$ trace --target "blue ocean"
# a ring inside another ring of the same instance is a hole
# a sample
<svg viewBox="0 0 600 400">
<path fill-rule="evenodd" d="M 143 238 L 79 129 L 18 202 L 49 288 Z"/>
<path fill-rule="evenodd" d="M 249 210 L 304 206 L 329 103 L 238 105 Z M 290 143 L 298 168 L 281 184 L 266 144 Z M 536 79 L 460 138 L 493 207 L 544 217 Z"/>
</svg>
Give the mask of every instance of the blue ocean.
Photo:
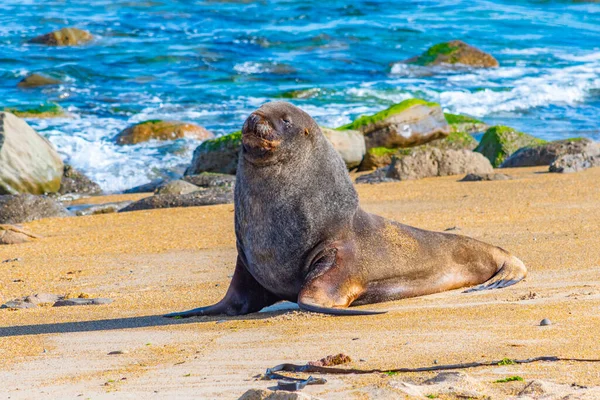
<svg viewBox="0 0 600 400">
<path fill-rule="evenodd" d="M 310 98 L 290 100 L 311 114 L 321 125 L 335 127 L 349 122 L 359 115 L 376 112 L 412 96 L 439 102 L 446 112 L 467 114 L 491 124 L 504 124 L 545 139 L 585 136 L 600 141 L 600 3 L 580 1 L 486 1 L 479 0 L 415 1 L 293 1 L 73 0 L 54 1 L 26 0 L 1 0 L 0 5 L 0 107 L 25 107 L 56 102 L 71 114 L 72 118 L 46 119 L 27 119 L 30 124 L 53 142 L 65 160 L 98 182 L 106 191 L 116 192 L 157 178 L 182 174 L 199 142 L 186 139 L 117 147 L 112 138 L 128 125 L 148 119 L 172 119 L 197 123 L 220 135 L 239 129 L 248 114 L 260 105 L 292 90 L 312 89 Z M 424 52 L 430 45 L 458 38 L 497 57 L 499 69 L 473 70 L 408 66 L 401 61 Z M 96 37 L 91 43 L 74 47 L 51 47 L 26 43 L 30 38 L 67 26 L 88 30 Z M 31 72 L 41 72 L 62 80 L 64 84 L 33 89 L 17 88 L 18 81 Z"/>
</svg>

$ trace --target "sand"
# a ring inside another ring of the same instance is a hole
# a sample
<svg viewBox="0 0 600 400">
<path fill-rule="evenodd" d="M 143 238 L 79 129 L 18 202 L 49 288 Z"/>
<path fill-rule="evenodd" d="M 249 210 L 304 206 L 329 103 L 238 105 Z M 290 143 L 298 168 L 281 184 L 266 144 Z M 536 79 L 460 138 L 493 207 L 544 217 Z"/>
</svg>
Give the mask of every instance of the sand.
<svg viewBox="0 0 600 400">
<path fill-rule="evenodd" d="M 111 305 L 5 310 L 0 310 L 0 398 L 22 399 L 113 398 L 237 398 L 250 388 L 271 388 L 276 383 L 253 378 L 281 362 L 302 363 L 342 352 L 354 359 L 350 366 L 358 368 L 390 368 L 548 355 L 600 359 L 600 168 L 566 175 L 544 173 L 545 167 L 503 170 L 517 179 L 491 182 L 457 182 L 457 177 L 357 186 L 364 209 L 421 228 L 465 234 L 501 246 L 523 259 L 531 272 L 524 282 L 502 290 L 465 294 L 459 290 L 365 307 L 389 312 L 383 315 L 363 317 L 335 317 L 290 310 L 271 311 L 242 317 L 206 317 L 175 321 L 159 317 L 165 313 L 209 304 L 222 298 L 235 265 L 235 249 L 232 205 L 157 210 L 34 221 L 24 226 L 45 238 L 30 243 L 0 247 L 0 300 L 6 301 L 39 292 L 114 298 Z M 303 392 L 324 399 L 405 398 L 415 396 L 502 398 L 563 398 L 600 398 L 600 363 L 548 362 L 535 364 L 482 367 L 449 374 L 429 373 L 326 376 L 327 384 L 307 387 Z M 522 376 L 523 381 L 493 383 L 511 376 Z M 552 320 L 551 326 L 538 326 L 543 317 Z"/>
</svg>

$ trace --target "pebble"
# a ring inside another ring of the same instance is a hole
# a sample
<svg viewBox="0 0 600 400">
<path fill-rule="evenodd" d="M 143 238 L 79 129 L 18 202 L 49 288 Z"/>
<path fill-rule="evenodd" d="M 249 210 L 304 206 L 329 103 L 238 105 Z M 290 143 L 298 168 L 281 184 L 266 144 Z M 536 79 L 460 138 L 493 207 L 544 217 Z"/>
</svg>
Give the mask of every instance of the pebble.
<svg viewBox="0 0 600 400">
<path fill-rule="evenodd" d="M 9 301 L 6 303 L 0 306 L 0 308 L 25 309 L 32 308 L 36 308 L 37 306 L 36 304 L 20 300 L 15 300 L 13 301 Z"/>
<path fill-rule="evenodd" d="M 541 319 L 540 326 L 547 326 L 552 325 L 552 323 L 549 319 L 545 318 L 542 321 Z"/>
<path fill-rule="evenodd" d="M 116 355 L 127 354 L 127 351 L 119 350 L 115 350 L 117 351 L 112 351 L 107 354 L 109 355 Z"/>
</svg>

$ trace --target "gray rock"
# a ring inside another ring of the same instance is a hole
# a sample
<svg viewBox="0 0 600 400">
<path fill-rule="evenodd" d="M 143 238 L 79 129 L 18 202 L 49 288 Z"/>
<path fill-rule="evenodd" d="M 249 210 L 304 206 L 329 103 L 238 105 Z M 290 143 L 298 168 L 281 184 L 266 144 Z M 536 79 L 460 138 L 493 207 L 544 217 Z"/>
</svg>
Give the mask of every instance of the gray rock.
<svg viewBox="0 0 600 400">
<path fill-rule="evenodd" d="M 489 161 L 481 154 L 466 150 L 443 150 L 435 149 L 431 149 L 413 152 L 412 154 L 394 158 L 391 165 L 387 169 L 386 177 L 394 179 L 403 180 L 419 179 L 427 177 L 456 175 L 473 173 L 478 174 L 493 174 L 493 169 Z"/>
<path fill-rule="evenodd" d="M 479 181 L 486 181 L 505 180 L 509 180 L 514 179 L 510 176 L 505 174 L 500 173 L 484 174 L 475 174 L 471 173 L 466 175 L 463 179 L 459 180 L 462 182 Z"/>
<path fill-rule="evenodd" d="M 152 193 L 161 185 L 166 182 L 162 179 L 158 179 L 151 182 L 131 188 L 124 191 L 122 192 L 126 194 L 137 193 Z"/>
<path fill-rule="evenodd" d="M 12 300 L 14 301 L 9 301 L 6 303 L 0 306 L 0 308 L 5 309 L 5 308 L 14 309 L 23 309 L 36 308 L 37 306 L 36 304 L 28 302 L 21 300 Z"/>
<path fill-rule="evenodd" d="M 367 150 L 376 147 L 396 148 L 401 147 L 410 147 L 422 144 L 448 136 L 451 132 L 440 105 L 415 99 L 410 99 L 393 106 L 371 117 L 362 117 L 343 128 L 360 130 L 364 135 Z"/>
<path fill-rule="evenodd" d="M 13 224 L 31 221 L 44 218 L 69 216 L 68 211 L 60 204 L 51 198 L 44 196 L 36 196 L 28 194 L 20 195 L 0 195 L 0 224 Z"/>
<path fill-rule="evenodd" d="M 382 167 L 371 173 L 360 176 L 355 181 L 356 184 L 373 184 L 391 182 L 397 182 L 400 180 L 386 177 L 388 167 Z"/>
<path fill-rule="evenodd" d="M 67 207 L 67 210 L 76 216 L 82 216 L 115 213 L 128 206 L 134 202 L 132 201 L 122 201 L 120 202 L 115 202 L 100 204 L 82 204 L 70 206 Z"/>
<path fill-rule="evenodd" d="M 540 326 L 547 326 L 552 325 L 552 323 L 549 319 L 545 318 L 542 321 L 541 319 Z"/>
<path fill-rule="evenodd" d="M 103 305 L 112 303 L 113 301 L 112 299 L 104 298 L 92 298 L 94 299 L 86 298 L 75 298 L 71 299 L 61 299 L 54 303 L 53 307 L 71 306 L 94 305 Z"/>
<path fill-rule="evenodd" d="M 96 183 L 92 181 L 86 176 L 69 165 L 65 165 L 62 179 L 59 191 L 60 194 L 69 194 L 73 193 L 91 195 L 97 195 L 102 193 L 101 187 Z"/>
<path fill-rule="evenodd" d="M 208 172 L 204 172 L 196 175 L 186 175 L 181 179 L 185 181 L 197 186 L 205 188 L 214 187 L 229 187 L 233 188 L 237 179 L 235 175 L 215 173 Z"/>
<path fill-rule="evenodd" d="M 20 226 L 12 225 L 0 224 L 0 245 L 6 245 L 23 243 L 31 241 L 33 239 L 39 238 L 40 237 L 26 230 Z"/>
<path fill-rule="evenodd" d="M 600 153 L 600 145 L 586 138 L 578 138 L 574 139 L 569 139 L 550 142 L 549 143 L 523 147 L 518 150 L 509 157 L 502 163 L 501 168 L 536 166 L 550 165 L 558 158 L 564 155 L 573 154 L 595 154 Z"/>
<path fill-rule="evenodd" d="M 236 132 L 213 139 L 206 140 L 195 149 L 191 164 L 186 170 L 184 175 L 196 175 L 203 172 L 212 172 L 235 175 L 241 146 L 241 132 Z"/>
<path fill-rule="evenodd" d="M 41 304 L 47 304 L 52 303 L 52 304 L 60 300 L 60 296 L 54 294 L 44 293 L 41 293 L 30 296 L 28 296 L 23 300 L 26 302 L 36 304 L 36 305 Z"/>
<path fill-rule="evenodd" d="M 581 171 L 591 167 L 600 166 L 600 153 L 598 154 L 567 154 L 559 157 L 550 165 L 549 170 L 550 172 L 559 173 L 572 173 Z"/>
<path fill-rule="evenodd" d="M 186 181 L 182 180 L 176 180 L 161 184 L 155 191 L 154 193 L 159 195 L 163 194 L 182 195 L 192 193 L 201 189 L 200 187 Z"/>
<path fill-rule="evenodd" d="M 233 190 L 230 188 L 215 187 L 200 190 L 192 193 L 181 195 L 163 194 L 151 196 L 140 200 L 119 211 L 124 212 L 162 208 L 185 207 L 201 206 L 218 204 L 233 203 Z"/>
<path fill-rule="evenodd" d="M 0 112 L 0 194 L 17 194 L 24 193 L 39 194 L 54 193 L 59 190 L 63 171 L 63 162 L 52 144 L 46 139 L 40 135 L 23 120 L 8 112 Z"/>
<path fill-rule="evenodd" d="M 361 132 L 354 130 L 339 130 L 321 127 L 323 133 L 333 146 L 336 151 L 340 154 L 348 169 L 352 169 L 359 166 L 366 152 L 365 138 Z"/>
</svg>

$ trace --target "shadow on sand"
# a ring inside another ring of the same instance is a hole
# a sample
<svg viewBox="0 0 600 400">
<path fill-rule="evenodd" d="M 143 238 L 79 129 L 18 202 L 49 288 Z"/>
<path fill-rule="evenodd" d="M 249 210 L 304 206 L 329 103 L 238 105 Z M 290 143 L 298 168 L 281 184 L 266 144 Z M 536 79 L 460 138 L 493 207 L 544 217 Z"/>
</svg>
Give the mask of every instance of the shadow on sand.
<svg viewBox="0 0 600 400">
<path fill-rule="evenodd" d="M 0 327 L 0 338 L 5 337 L 46 334 L 84 332 L 110 330 L 129 329 L 195 323 L 258 319 L 264 319 L 276 316 L 298 308 L 294 303 L 282 302 L 266 308 L 257 313 L 242 316 L 232 317 L 226 316 L 196 317 L 184 319 L 174 319 L 166 318 L 161 315 L 145 316 L 87 321 L 55 323 L 15 326 L 11 327 Z"/>
</svg>

